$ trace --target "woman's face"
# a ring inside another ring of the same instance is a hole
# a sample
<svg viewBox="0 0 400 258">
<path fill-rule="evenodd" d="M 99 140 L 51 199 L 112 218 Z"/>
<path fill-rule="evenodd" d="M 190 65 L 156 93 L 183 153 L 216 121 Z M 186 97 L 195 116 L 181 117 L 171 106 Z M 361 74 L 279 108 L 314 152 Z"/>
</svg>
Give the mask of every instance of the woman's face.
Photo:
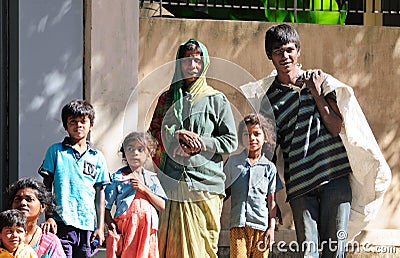
<svg viewBox="0 0 400 258">
<path fill-rule="evenodd" d="M 184 56 L 181 60 L 181 68 L 182 76 L 185 81 L 186 84 L 188 85 L 195 81 L 200 75 L 203 67 L 202 56 L 201 58 L 200 52 L 196 51 L 186 51 L 185 55 Z"/>
<path fill-rule="evenodd" d="M 37 197 L 37 191 L 31 188 L 24 188 L 26 189 L 22 189 L 18 190 L 14 197 L 12 204 L 12 208 L 15 209 L 20 210 L 26 216 L 28 221 L 30 221 L 37 220 L 40 215 L 44 210 L 45 209 L 44 205 L 42 205 Z"/>
</svg>

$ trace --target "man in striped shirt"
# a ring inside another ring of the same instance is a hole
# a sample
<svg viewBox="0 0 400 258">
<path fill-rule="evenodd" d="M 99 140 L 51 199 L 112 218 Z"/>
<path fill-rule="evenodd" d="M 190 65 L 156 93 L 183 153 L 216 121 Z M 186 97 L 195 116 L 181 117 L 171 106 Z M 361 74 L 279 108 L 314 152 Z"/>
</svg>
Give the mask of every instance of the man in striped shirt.
<svg viewBox="0 0 400 258">
<path fill-rule="evenodd" d="M 285 24 L 271 26 L 266 32 L 265 45 L 266 54 L 276 68 L 277 75 L 268 90 L 261 103 L 261 113 L 268 117 L 273 112 L 276 121 L 277 143 L 282 151 L 284 163 L 284 175 L 287 193 L 287 198 L 292 210 L 298 243 L 305 257 L 318 257 L 319 246 L 323 257 L 344 257 L 344 247 L 352 197 L 351 189 L 348 175 L 352 172 L 344 145 L 339 135 L 343 121 L 336 102 L 336 95 L 334 91 L 329 93 L 323 91 L 321 86 L 325 78 L 324 73 L 320 70 L 303 71 L 297 61 L 300 54 L 300 42 L 298 34 L 294 28 Z"/>
</svg>

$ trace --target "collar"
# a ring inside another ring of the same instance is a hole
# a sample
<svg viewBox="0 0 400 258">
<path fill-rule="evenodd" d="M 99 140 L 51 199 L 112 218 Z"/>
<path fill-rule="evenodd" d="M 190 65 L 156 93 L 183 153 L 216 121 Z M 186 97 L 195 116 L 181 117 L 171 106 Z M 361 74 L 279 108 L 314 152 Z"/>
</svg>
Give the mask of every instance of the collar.
<svg viewBox="0 0 400 258">
<path fill-rule="evenodd" d="M 259 165 L 266 165 L 270 163 L 272 161 L 269 161 L 266 157 L 264 153 L 262 153 L 259 159 L 252 165 L 250 166 Z M 242 158 L 243 161 L 244 159 L 243 165 L 250 165 L 248 158 L 248 153 L 247 149 L 244 149 L 240 154 Z"/>
<path fill-rule="evenodd" d="M 296 85 L 290 84 L 284 84 L 278 81 L 276 76 L 274 82 L 273 80 L 273 85 L 279 89 L 286 91 L 292 90 L 300 92 L 302 89 L 306 88 L 306 86 L 304 82 L 303 85 L 301 87 Z"/>
<path fill-rule="evenodd" d="M 66 136 L 62 142 L 62 146 L 65 148 L 73 148 L 71 144 L 71 138 L 67 136 L 67 138 Z M 86 142 L 88 147 L 88 151 L 97 152 L 96 148 L 94 146 L 92 142 L 91 144 L 91 142 L 87 140 Z"/>
</svg>

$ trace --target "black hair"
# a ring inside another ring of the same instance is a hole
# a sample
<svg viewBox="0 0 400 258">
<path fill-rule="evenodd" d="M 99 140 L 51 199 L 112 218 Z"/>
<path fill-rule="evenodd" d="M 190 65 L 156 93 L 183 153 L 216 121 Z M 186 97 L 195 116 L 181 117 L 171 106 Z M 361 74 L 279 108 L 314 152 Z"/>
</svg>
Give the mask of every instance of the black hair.
<svg viewBox="0 0 400 258">
<path fill-rule="evenodd" d="M 88 116 L 90 120 L 91 126 L 93 126 L 95 117 L 95 112 L 93 107 L 88 101 L 84 100 L 81 100 L 77 99 L 79 100 L 74 100 L 65 105 L 62 110 L 61 116 L 64 128 L 66 129 L 67 127 L 67 121 L 70 116 L 74 118 Z"/>
<path fill-rule="evenodd" d="M 156 147 L 156 142 L 155 140 L 149 133 L 145 132 L 130 132 L 124 139 L 119 151 L 121 153 L 122 157 L 123 160 L 126 161 L 125 147 L 130 143 L 133 141 L 137 141 L 147 149 L 150 155 L 154 155 Z"/>
<path fill-rule="evenodd" d="M 47 212 L 51 212 L 53 209 L 53 197 L 52 193 L 48 191 L 44 184 L 38 180 L 33 178 L 23 178 L 13 183 L 9 186 L 7 191 L 9 200 L 9 207 L 11 208 L 15 196 L 19 190 L 23 189 L 30 188 L 34 190 L 36 194 L 36 197 L 42 205 L 45 205 L 46 209 Z"/>
<path fill-rule="evenodd" d="M 280 25 L 275 25 L 271 27 L 266 31 L 265 40 L 265 50 L 268 57 L 272 57 L 272 48 L 275 43 L 279 43 L 280 45 L 284 45 L 290 43 L 294 43 L 298 51 L 300 48 L 300 41 L 299 36 L 297 32 L 292 26 L 285 24 L 278 24 Z"/>
<path fill-rule="evenodd" d="M 247 131 L 247 125 L 259 125 L 263 131 L 265 137 L 265 141 L 263 145 L 263 152 L 267 158 L 271 160 L 273 156 L 276 145 L 276 139 L 275 124 L 273 119 L 264 116 L 260 114 L 251 113 L 244 117 L 244 119 L 239 123 L 238 134 L 238 139 L 240 144 L 243 145 L 243 134 L 246 129 Z"/>
<path fill-rule="evenodd" d="M 260 126 L 263 131 L 264 135 L 266 139 L 272 140 L 274 138 L 270 135 L 275 133 L 274 132 L 274 127 L 271 122 L 266 119 L 263 115 L 259 114 L 252 113 L 247 115 L 246 115 L 243 120 L 239 123 L 238 134 L 238 139 L 240 144 L 243 144 L 243 134 L 247 129 L 247 125 L 260 125 Z"/>
<path fill-rule="evenodd" d="M 1 232 L 4 227 L 10 227 L 14 225 L 18 226 L 19 227 L 23 227 L 25 231 L 26 229 L 26 224 L 27 220 L 24 214 L 21 212 L 15 209 L 10 209 L 12 210 L 5 210 L 7 211 L 0 212 L 0 230 Z"/>
<path fill-rule="evenodd" d="M 178 57 L 179 59 L 184 58 L 185 55 L 187 51 L 196 51 L 200 53 L 200 56 L 203 56 L 203 52 L 199 44 L 196 40 L 192 39 L 191 39 L 184 44 L 179 47 Z"/>
</svg>

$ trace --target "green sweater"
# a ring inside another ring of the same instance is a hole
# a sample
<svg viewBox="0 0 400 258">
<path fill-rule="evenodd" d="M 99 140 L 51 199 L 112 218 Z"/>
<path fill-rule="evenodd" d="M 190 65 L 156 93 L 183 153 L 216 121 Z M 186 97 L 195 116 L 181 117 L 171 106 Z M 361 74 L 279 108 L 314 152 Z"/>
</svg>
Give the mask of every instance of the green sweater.
<svg viewBox="0 0 400 258">
<path fill-rule="evenodd" d="M 204 97 L 192 105 L 189 95 L 185 97 L 183 107 L 183 119 L 184 129 L 197 133 L 205 143 L 206 149 L 195 155 L 189 157 L 175 156 L 174 158 L 172 154 L 175 147 L 179 144 L 177 140 L 172 138 L 165 139 L 172 136 L 165 132 L 162 137 L 166 140 L 171 143 L 166 151 L 168 152 L 163 172 L 159 176 L 162 184 L 165 190 L 174 190 L 179 180 L 185 180 L 190 190 L 200 190 L 220 194 L 224 194 L 224 187 L 225 175 L 223 171 L 223 154 L 229 154 L 236 150 L 238 144 L 235 123 L 230 104 L 225 95 L 221 93 L 215 95 Z M 170 127 L 177 123 L 175 116 L 168 113 L 173 111 L 172 107 L 166 114 L 160 130 L 165 130 L 166 126 Z"/>
</svg>

